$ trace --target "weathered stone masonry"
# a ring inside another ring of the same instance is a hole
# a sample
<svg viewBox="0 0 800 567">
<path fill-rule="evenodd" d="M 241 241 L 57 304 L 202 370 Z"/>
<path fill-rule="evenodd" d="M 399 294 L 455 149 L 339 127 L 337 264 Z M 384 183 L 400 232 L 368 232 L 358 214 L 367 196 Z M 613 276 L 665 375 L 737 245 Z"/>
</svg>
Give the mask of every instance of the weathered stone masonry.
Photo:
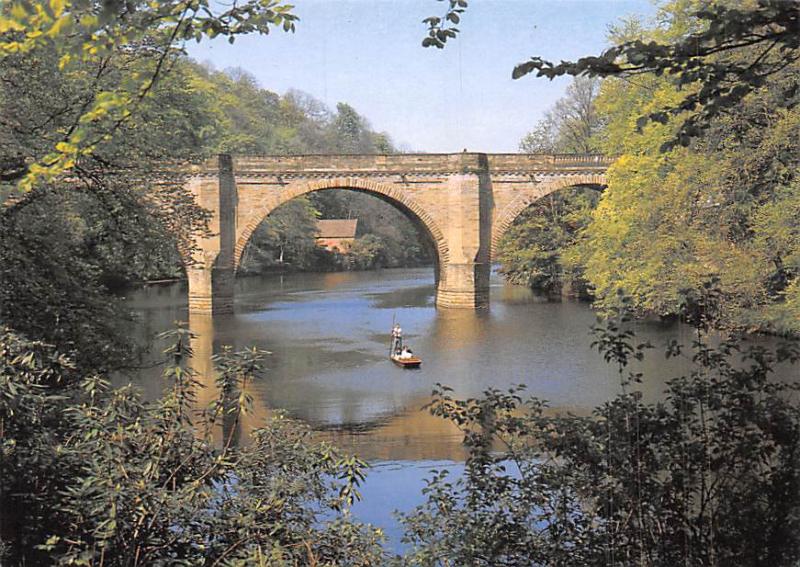
<svg viewBox="0 0 800 567">
<path fill-rule="evenodd" d="M 463 153 L 453 154 L 329 155 L 237 157 L 222 155 L 188 171 L 187 184 L 199 204 L 211 212 L 210 235 L 199 239 L 193 265 L 188 268 L 190 311 L 219 313 L 233 311 L 234 275 L 250 236 L 261 221 L 275 208 L 298 196 L 325 189 L 346 189 L 370 193 L 398 207 L 431 239 L 437 252 L 436 275 L 437 284 L 436 303 L 438 307 L 480 308 L 488 306 L 490 265 L 497 243 L 516 217 L 531 203 L 561 188 L 573 186 L 603 187 L 610 159 L 594 155 L 543 155 Z"/>
</svg>

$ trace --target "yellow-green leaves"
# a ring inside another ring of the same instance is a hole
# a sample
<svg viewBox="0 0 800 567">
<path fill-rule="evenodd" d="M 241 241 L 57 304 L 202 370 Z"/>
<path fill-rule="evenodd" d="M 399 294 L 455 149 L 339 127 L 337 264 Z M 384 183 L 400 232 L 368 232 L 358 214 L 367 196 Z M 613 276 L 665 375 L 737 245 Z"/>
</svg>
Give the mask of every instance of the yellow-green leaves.
<svg viewBox="0 0 800 567">
<path fill-rule="evenodd" d="M 0 58 L 19 56 L 24 66 L 26 57 L 34 57 L 43 52 L 55 54 L 58 71 L 65 74 L 81 69 L 98 68 L 98 79 L 107 67 L 130 68 L 130 74 L 122 77 L 116 88 L 101 87 L 98 80 L 87 84 L 87 101 L 81 103 L 79 116 L 51 151 L 38 157 L 17 187 L 28 190 L 40 183 L 50 181 L 69 170 L 83 157 L 90 155 L 101 142 L 112 137 L 148 94 L 158 79 L 170 69 L 169 63 L 179 52 L 175 49 L 185 39 L 221 36 L 232 38 L 245 33 L 267 33 L 272 26 L 279 26 L 288 31 L 293 31 L 296 18 L 291 12 L 291 6 L 276 0 L 250 0 L 226 6 L 206 0 L 109 0 L 99 3 L 88 0 L 12 0 L 0 8 Z M 148 58 L 151 64 L 144 68 L 131 62 Z"/>
<path fill-rule="evenodd" d="M 63 0 L 52 0 L 48 2 L 12 2 L 7 10 L 0 11 L 0 57 L 4 54 L 29 51 L 44 41 L 50 40 L 68 32 L 71 26 L 71 17 L 67 10 L 67 2 Z"/>
<path fill-rule="evenodd" d="M 43 158 L 29 167 L 29 173 L 17 184 L 22 191 L 29 191 L 38 183 L 50 182 L 73 167 L 79 158 L 90 155 L 99 143 L 108 137 L 111 124 L 122 121 L 130 115 L 131 96 L 123 93 L 105 91 L 98 93 L 89 109 L 79 117 L 78 122 L 64 140 L 56 143 L 52 151 Z"/>
<path fill-rule="evenodd" d="M 625 290 L 640 311 L 668 315 L 679 311 L 686 296 L 714 279 L 724 297 L 717 324 L 785 330 L 800 330 L 800 320 L 792 319 L 800 262 L 800 222 L 797 211 L 800 207 L 796 183 L 783 186 L 797 175 L 797 152 L 800 147 L 800 113 L 775 107 L 768 96 L 747 98 L 742 105 L 731 110 L 730 118 L 720 121 L 692 147 L 661 151 L 664 142 L 673 137 L 681 122 L 676 118 L 664 124 L 649 122 L 637 130 L 638 117 L 670 105 L 683 95 L 666 78 L 644 75 L 634 81 L 606 80 L 596 104 L 607 125 L 601 140 L 605 152 L 621 156 L 607 173 L 608 187 L 581 242 L 566 255 L 571 262 L 585 267 L 585 275 L 595 289 L 600 307 L 613 307 L 619 290 Z"/>
</svg>

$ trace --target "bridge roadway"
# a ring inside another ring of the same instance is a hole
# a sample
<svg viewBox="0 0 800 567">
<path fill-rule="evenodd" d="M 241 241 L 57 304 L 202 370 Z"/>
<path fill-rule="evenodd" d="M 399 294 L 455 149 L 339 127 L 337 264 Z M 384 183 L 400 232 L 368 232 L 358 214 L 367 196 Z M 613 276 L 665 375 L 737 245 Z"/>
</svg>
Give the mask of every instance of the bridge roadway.
<svg viewBox="0 0 800 567">
<path fill-rule="evenodd" d="M 533 202 L 562 188 L 583 186 L 600 189 L 606 185 L 605 174 L 613 159 L 598 155 L 556 155 L 462 153 L 449 154 L 242 156 L 221 155 L 182 172 L 186 184 L 199 204 L 211 212 L 210 235 L 197 238 L 197 250 L 188 269 L 190 311 L 200 313 L 232 312 L 234 296 L 234 276 L 248 241 L 256 227 L 276 208 L 294 198 L 319 190 L 342 189 L 366 192 L 382 199 L 400 209 L 432 242 L 436 251 L 436 306 L 451 308 L 482 308 L 488 306 L 490 268 L 497 244 L 517 216 Z"/>
</svg>

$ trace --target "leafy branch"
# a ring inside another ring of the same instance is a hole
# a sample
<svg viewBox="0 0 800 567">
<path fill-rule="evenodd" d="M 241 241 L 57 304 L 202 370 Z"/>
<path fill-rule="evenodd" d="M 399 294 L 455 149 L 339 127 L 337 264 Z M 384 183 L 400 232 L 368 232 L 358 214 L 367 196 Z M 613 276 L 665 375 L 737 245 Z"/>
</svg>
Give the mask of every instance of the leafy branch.
<svg viewBox="0 0 800 567">
<path fill-rule="evenodd" d="M 50 48 L 58 53 L 60 72 L 67 72 L 71 66 L 85 65 L 89 62 L 134 54 L 156 58 L 153 66 L 135 71 L 114 90 L 98 90 L 48 154 L 27 166 L 19 184 L 21 190 L 29 191 L 37 184 L 50 181 L 73 168 L 79 159 L 91 155 L 99 144 L 110 139 L 129 118 L 166 70 L 165 63 L 183 41 L 224 36 L 232 43 L 238 35 L 256 32 L 267 35 L 271 27 L 279 26 L 286 31 L 294 31 L 296 16 L 290 11 L 293 7 L 278 0 L 249 0 L 222 8 L 208 0 L 170 0 L 158 2 L 113 0 L 102 2 L 87 0 L 55 0 L 40 2 L 19 0 L 8 3 L 0 12 L 0 58 Z"/>
<path fill-rule="evenodd" d="M 422 21 L 428 26 L 428 36 L 422 40 L 422 47 L 436 47 L 443 50 L 448 39 L 454 39 L 460 30 L 454 26 L 459 24 L 461 20 L 461 15 L 466 9 L 468 4 L 466 0 L 447 0 L 449 4 L 443 17 L 432 16 L 426 18 Z"/>
<path fill-rule="evenodd" d="M 673 77 L 678 89 L 686 89 L 687 93 L 678 103 L 648 114 L 638 119 L 637 126 L 640 130 L 649 122 L 665 123 L 672 117 L 686 113 L 691 113 L 681 125 L 675 137 L 662 146 L 662 152 L 677 146 L 685 146 L 710 126 L 712 120 L 740 102 L 750 93 L 766 86 L 770 77 L 800 60 L 800 12 L 796 2 L 781 0 L 758 0 L 752 8 L 741 6 L 730 7 L 723 2 L 714 2 L 693 14 L 702 25 L 700 30 L 686 34 L 670 44 L 638 39 L 623 42 L 603 51 L 600 55 L 583 57 L 575 61 L 563 61 L 557 64 L 537 56 L 515 66 L 511 76 L 515 79 L 531 74 L 550 79 L 566 75 L 597 77 L 630 77 L 646 73 Z M 448 39 L 455 38 L 459 30 L 447 26 L 449 20 L 432 17 L 425 20 L 430 29 L 422 45 L 443 48 Z M 783 98 L 786 108 L 795 107 L 800 84 L 796 78 L 786 87 Z"/>
</svg>

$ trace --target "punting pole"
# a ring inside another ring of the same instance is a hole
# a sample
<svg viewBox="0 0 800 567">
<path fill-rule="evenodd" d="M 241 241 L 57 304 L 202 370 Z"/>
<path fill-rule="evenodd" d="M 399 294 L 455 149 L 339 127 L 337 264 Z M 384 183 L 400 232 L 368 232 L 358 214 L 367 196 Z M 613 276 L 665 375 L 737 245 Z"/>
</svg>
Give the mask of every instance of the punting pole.
<svg viewBox="0 0 800 567">
<path fill-rule="evenodd" d="M 390 334 L 390 350 L 389 354 L 390 358 L 394 353 L 393 351 L 394 343 L 394 334 L 393 336 L 394 330 L 396 315 L 396 313 L 393 313 L 392 326 L 392 331 Z"/>
</svg>

